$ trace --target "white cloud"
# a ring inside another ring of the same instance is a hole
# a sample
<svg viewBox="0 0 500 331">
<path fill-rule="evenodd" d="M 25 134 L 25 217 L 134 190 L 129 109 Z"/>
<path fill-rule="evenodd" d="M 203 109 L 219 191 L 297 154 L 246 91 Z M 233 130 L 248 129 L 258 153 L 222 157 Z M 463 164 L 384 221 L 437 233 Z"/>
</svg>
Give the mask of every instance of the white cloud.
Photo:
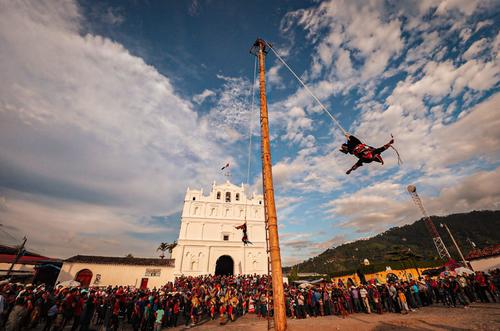
<svg viewBox="0 0 500 331">
<path fill-rule="evenodd" d="M 219 92 L 217 91 L 215 103 L 208 115 L 203 119 L 207 121 L 208 128 L 214 133 L 215 137 L 223 141 L 232 142 L 244 139 L 248 139 L 250 123 L 255 127 L 259 124 L 257 118 L 258 114 L 257 103 L 254 104 L 254 109 L 252 109 L 252 84 L 248 79 L 239 77 L 230 77 L 222 75 L 216 76 L 224 82 Z"/>
<path fill-rule="evenodd" d="M 436 10 L 436 14 L 441 15 L 445 14 L 450 11 L 457 10 L 462 12 L 467 15 L 471 15 L 476 10 L 480 3 L 479 1 L 463 0 L 442 0 L 439 4 Z"/>
<path fill-rule="evenodd" d="M 482 39 L 475 41 L 467 50 L 463 55 L 465 59 L 469 60 L 475 57 L 484 50 L 488 47 L 489 43 L 487 39 L 486 38 L 482 38 Z"/>
<path fill-rule="evenodd" d="M 205 89 L 202 93 L 198 94 L 193 97 L 193 101 L 198 104 L 199 104 L 203 103 L 206 99 L 215 95 L 215 92 L 211 90 L 207 89 Z"/>
<path fill-rule="evenodd" d="M 19 237 L 27 235 L 28 241 L 28 247 L 33 248 L 40 253 L 64 258 L 80 253 L 99 255 L 103 254 L 124 255 L 128 253 L 151 256 L 155 254 L 155 244 L 147 241 L 132 237 L 131 234 L 147 236 L 163 234 L 165 237 L 174 236 L 177 228 L 175 224 L 152 224 L 139 219 L 140 215 L 128 214 L 122 209 L 79 202 L 48 198 L 30 194 L 21 194 L 10 192 L 11 197 L 0 211 L 0 217 L 6 220 L 11 227 L 10 231 Z"/>
<path fill-rule="evenodd" d="M 494 21 L 492 20 L 484 20 L 486 21 L 481 21 L 476 24 L 475 31 L 476 32 L 483 28 L 494 24 Z"/>
<path fill-rule="evenodd" d="M 102 238 L 113 238 L 114 229 L 139 229 L 125 226 L 124 222 L 130 225 L 138 218 L 158 214 L 171 214 L 179 210 L 186 185 L 198 185 L 211 182 L 218 169 L 213 166 L 225 154 L 221 146 L 215 143 L 209 130 L 198 117 L 191 104 L 177 95 L 169 79 L 141 59 L 130 54 L 122 45 L 100 36 L 79 34 L 83 19 L 76 4 L 68 1 L 47 1 L 27 2 L 2 2 L 0 13 L 0 70 L 2 74 L 0 85 L 0 171 L 7 198 L 20 192 L 29 192 L 25 202 L 31 206 L 22 213 L 4 217 L 8 221 L 38 219 L 37 213 L 48 215 L 39 196 L 72 202 L 71 213 L 66 213 L 68 225 L 75 220 L 85 220 L 91 209 L 109 208 L 108 212 L 92 216 L 102 224 L 110 222 Z M 42 242 L 43 233 L 30 226 L 30 238 L 36 242 Z M 49 226 L 55 232 L 62 233 L 66 227 L 61 221 Z M 47 254 L 62 254 L 60 248 L 55 247 Z M 142 252 L 145 246 L 136 242 L 135 247 Z M 116 252 L 108 247 L 100 253 Z M 11 207 L 18 213 L 23 209 Z"/>
<path fill-rule="evenodd" d="M 294 23 L 303 27 L 308 33 L 308 37 L 314 42 L 322 29 L 327 29 L 327 34 L 317 43 L 316 52 L 313 58 L 313 77 L 318 75 L 322 70 L 326 70 L 330 80 L 348 79 L 341 85 L 348 90 L 355 84 L 360 84 L 363 80 L 367 85 L 369 80 L 381 74 L 387 66 L 391 58 L 398 54 L 403 48 L 403 43 L 400 31 L 401 24 L 399 19 L 395 19 L 384 14 L 383 7 L 380 3 L 372 2 L 367 3 L 354 1 L 325 1 L 318 6 L 306 10 L 302 9 L 288 14 L 283 25 L 285 33 Z M 359 69 L 353 70 L 351 58 L 352 55 L 363 63 Z M 349 78 L 353 79 L 352 83 Z"/>
<path fill-rule="evenodd" d="M 343 235 L 336 235 L 328 239 L 319 241 L 316 239 L 323 233 L 286 233 L 280 236 L 280 246 L 283 247 L 283 265 L 288 266 L 296 264 L 310 257 L 318 254 L 328 249 L 346 242 L 346 237 Z"/>
<path fill-rule="evenodd" d="M 343 227 L 355 230 L 360 233 L 377 233 L 393 226 L 399 226 L 410 223 L 422 217 L 417 207 L 413 204 L 405 186 L 390 181 L 386 181 L 358 191 L 353 194 L 345 195 L 332 201 L 327 205 L 331 207 L 330 212 L 337 217 L 344 217 Z M 442 187 L 436 197 L 420 192 L 420 196 L 428 213 L 432 215 L 442 215 L 478 210 L 495 210 L 500 208 L 500 188 L 496 184 L 500 179 L 500 173 L 498 168 L 491 171 L 483 171 L 461 178 L 455 178 Z M 418 181 L 417 188 L 421 183 L 428 191 L 436 183 Z"/>
<path fill-rule="evenodd" d="M 275 64 L 277 65 L 272 66 L 267 70 L 266 75 L 266 80 L 267 86 L 271 87 L 269 88 L 275 87 L 280 89 L 284 88 L 284 85 L 283 80 L 279 73 L 280 69 L 283 67 L 281 63 Z"/>
</svg>

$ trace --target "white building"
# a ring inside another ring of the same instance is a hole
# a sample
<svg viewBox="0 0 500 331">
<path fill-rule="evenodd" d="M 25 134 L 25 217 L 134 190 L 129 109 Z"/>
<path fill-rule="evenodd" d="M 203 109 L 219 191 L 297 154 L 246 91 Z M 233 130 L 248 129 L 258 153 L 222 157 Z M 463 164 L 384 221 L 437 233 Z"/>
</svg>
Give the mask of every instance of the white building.
<svg viewBox="0 0 500 331">
<path fill-rule="evenodd" d="M 169 281 L 173 281 L 174 261 L 170 259 L 146 258 L 118 257 L 92 256 L 77 255 L 63 261 L 63 264 L 56 283 L 72 280 L 76 280 L 84 286 L 98 286 L 102 287 L 111 286 L 132 286 L 138 288 L 147 288 L 160 287 L 164 285 Z"/>
<path fill-rule="evenodd" d="M 203 190 L 192 190 L 188 188 L 186 192 L 177 247 L 174 250 L 172 256 L 175 260 L 175 268 L 174 275 L 235 274 L 267 274 L 267 260 L 265 236 L 264 205 L 263 196 L 254 194 L 250 199 L 245 194 L 243 185 L 239 187 L 228 182 L 220 185 L 213 184 L 211 192 L 207 196 L 203 195 Z M 242 230 L 236 229 L 236 227 L 247 222 L 248 239 L 252 244 L 245 246 L 242 241 Z"/>
</svg>

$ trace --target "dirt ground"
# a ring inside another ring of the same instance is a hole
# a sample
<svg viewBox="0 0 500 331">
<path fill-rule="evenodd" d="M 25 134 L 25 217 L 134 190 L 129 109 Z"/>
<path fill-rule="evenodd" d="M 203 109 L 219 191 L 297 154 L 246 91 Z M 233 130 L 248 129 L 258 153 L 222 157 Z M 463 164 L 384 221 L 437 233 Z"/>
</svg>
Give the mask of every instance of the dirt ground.
<svg viewBox="0 0 500 331">
<path fill-rule="evenodd" d="M 329 316 L 296 320 L 288 319 L 288 331 L 311 331 L 334 330 L 353 330 L 357 331 L 370 330 L 400 330 L 404 331 L 423 330 L 500 330 L 500 304 L 473 304 L 469 309 L 459 308 L 448 308 L 440 306 L 426 307 L 405 315 L 387 313 L 382 315 L 374 314 L 353 314 L 344 319 L 336 316 Z M 219 325 L 217 321 L 212 321 L 190 328 L 191 330 L 210 331 L 248 331 L 267 330 L 267 320 L 259 319 L 254 315 L 247 315 L 234 322 L 224 325 Z M 187 328 L 177 328 L 177 330 L 184 330 Z"/>
</svg>

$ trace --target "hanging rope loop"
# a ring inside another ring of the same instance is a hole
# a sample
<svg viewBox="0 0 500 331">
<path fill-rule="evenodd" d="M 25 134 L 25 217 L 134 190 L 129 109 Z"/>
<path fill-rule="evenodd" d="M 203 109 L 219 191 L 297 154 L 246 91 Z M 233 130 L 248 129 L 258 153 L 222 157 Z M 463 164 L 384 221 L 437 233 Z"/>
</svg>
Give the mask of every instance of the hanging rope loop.
<svg viewBox="0 0 500 331">
<path fill-rule="evenodd" d="M 251 92 L 251 97 L 252 97 L 250 110 L 249 115 L 250 119 L 249 130 L 249 134 L 248 155 L 247 168 L 246 187 L 249 188 L 249 183 L 251 164 L 252 139 L 253 133 L 253 118 L 255 102 L 255 88 L 257 68 L 257 59 L 256 57 L 254 63 L 253 78 Z M 245 201 L 245 208 L 244 219 L 245 225 L 247 222 L 247 211 L 248 201 Z"/>
</svg>

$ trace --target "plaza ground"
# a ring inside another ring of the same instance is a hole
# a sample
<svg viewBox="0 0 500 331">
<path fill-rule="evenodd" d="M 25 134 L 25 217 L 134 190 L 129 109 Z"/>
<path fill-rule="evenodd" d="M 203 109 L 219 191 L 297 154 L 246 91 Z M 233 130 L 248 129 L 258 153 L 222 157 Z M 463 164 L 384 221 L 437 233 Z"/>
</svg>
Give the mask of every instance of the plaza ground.
<svg viewBox="0 0 500 331">
<path fill-rule="evenodd" d="M 474 303 L 469 309 L 459 308 L 448 308 L 441 306 L 435 306 L 422 308 L 407 315 L 388 313 L 380 315 L 376 314 L 353 314 L 344 319 L 336 316 L 329 316 L 296 320 L 288 319 L 288 331 L 311 331 L 334 330 L 353 330 L 357 331 L 368 330 L 399 330 L 406 331 L 429 330 L 500 330 L 500 304 L 484 304 Z M 247 315 L 234 322 L 223 325 L 219 325 L 218 321 L 210 321 L 198 326 L 188 328 L 191 330 L 216 331 L 248 331 L 267 330 L 267 320 L 259 319 L 254 315 Z M 188 329 L 183 327 L 164 330 L 183 330 Z"/>
</svg>

